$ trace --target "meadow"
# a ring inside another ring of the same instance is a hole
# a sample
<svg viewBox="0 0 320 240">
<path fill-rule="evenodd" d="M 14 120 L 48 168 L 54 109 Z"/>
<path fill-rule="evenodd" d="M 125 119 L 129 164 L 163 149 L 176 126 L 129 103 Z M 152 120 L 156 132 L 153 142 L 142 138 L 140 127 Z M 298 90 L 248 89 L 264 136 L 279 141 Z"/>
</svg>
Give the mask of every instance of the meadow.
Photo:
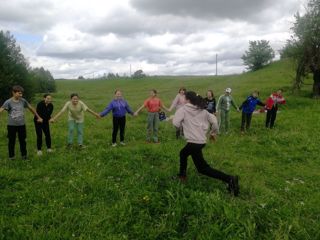
<svg viewBox="0 0 320 240">
<path fill-rule="evenodd" d="M 65 80 L 57 81 L 58 92 L 53 94 L 55 114 L 69 98 L 70 93 L 77 92 L 85 103 L 96 112 L 101 112 L 112 99 L 115 89 L 121 89 L 125 98 L 133 110 L 137 109 L 149 95 L 149 90 L 155 87 L 159 92 L 159 96 L 168 108 L 182 85 L 203 95 L 211 88 L 218 98 L 227 86 L 233 89 L 232 95 L 239 106 L 254 89 L 260 89 L 260 99 L 264 100 L 274 89 L 283 88 L 287 104 L 280 109 L 274 130 L 264 129 L 265 113 L 253 115 L 251 130 L 244 135 L 239 134 L 241 114 L 231 110 L 231 132 L 227 135 L 220 135 L 215 143 L 208 142 L 204 150 L 205 158 L 211 166 L 231 174 L 240 175 L 240 195 L 236 198 L 231 196 L 223 183 L 198 174 L 190 158 L 188 166 L 188 179 L 185 184 L 172 180 L 171 176 L 177 174 L 179 166 L 179 151 L 185 144 L 184 140 L 175 140 L 175 130 L 170 122 L 161 122 L 159 137 L 161 144 L 145 144 L 146 110 L 142 111 L 137 117 L 127 116 L 126 146 L 111 147 L 112 119 L 110 114 L 99 121 L 86 112 L 84 142 L 87 148 L 80 150 L 75 146 L 71 149 L 66 149 L 67 127 L 67 114 L 62 115 L 51 127 L 54 153 L 36 156 L 36 137 L 31 114 L 27 111 L 27 144 L 29 161 L 19 159 L 19 148 L 16 144 L 17 160 L 11 161 L 7 160 L 6 113 L 0 114 L 0 239 L 140 239 L 312 239 L 320 239 L 320 191 L 319 156 L 320 102 L 310 97 L 312 85 L 305 85 L 299 93 L 292 93 L 290 89 L 295 70 L 288 60 L 274 63 L 262 70 L 256 72 L 229 76 L 165 77 L 149 77 L 144 79 L 94 80 Z M 35 106 L 42 96 L 38 95 L 31 104 Z M 311 84 L 311 78 L 305 82 Z"/>
</svg>

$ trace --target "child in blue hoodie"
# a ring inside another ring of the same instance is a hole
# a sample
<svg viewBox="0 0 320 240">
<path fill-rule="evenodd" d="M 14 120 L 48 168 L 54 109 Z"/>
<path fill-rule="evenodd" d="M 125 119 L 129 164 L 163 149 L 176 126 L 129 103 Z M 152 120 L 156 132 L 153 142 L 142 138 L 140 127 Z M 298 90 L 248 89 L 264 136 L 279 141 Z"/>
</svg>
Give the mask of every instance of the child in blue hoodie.
<svg viewBox="0 0 320 240">
<path fill-rule="evenodd" d="M 259 93 L 258 91 L 254 91 L 251 95 L 247 97 L 247 98 L 242 104 L 242 105 L 238 108 L 242 110 L 241 129 L 242 134 L 243 132 L 244 134 L 245 130 L 249 130 L 251 122 L 252 117 L 252 113 L 253 113 L 256 107 L 256 105 L 263 106 L 265 106 L 265 104 L 263 103 L 258 99 Z"/>
<path fill-rule="evenodd" d="M 100 114 L 101 118 L 107 115 L 111 110 L 113 114 L 113 123 L 112 142 L 112 146 L 115 147 L 117 146 L 116 139 L 119 128 L 120 128 L 120 143 L 121 145 L 125 145 L 124 140 L 124 133 L 126 121 L 126 116 L 125 116 L 127 112 L 131 114 L 132 115 L 134 115 L 134 113 L 129 106 L 127 102 L 123 99 L 122 94 L 120 90 L 116 90 L 115 93 L 115 97 L 109 104 Z"/>
</svg>

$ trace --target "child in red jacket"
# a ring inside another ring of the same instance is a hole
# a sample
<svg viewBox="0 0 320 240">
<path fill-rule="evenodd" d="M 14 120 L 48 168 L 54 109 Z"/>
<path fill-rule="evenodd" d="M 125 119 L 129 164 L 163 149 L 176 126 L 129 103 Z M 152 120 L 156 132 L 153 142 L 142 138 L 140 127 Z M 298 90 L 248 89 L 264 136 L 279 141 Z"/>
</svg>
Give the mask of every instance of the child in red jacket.
<svg viewBox="0 0 320 240">
<path fill-rule="evenodd" d="M 265 107 L 267 111 L 266 120 L 266 127 L 269 128 L 273 128 L 274 126 L 274 121 L 275 123 L 278 108 L 278 104 L 285 104 L 286 102 L 282 95 L 282 90 L 280 89 L 276 92 L 271 94 L 269 98 L 266 101 L 266 105 Z"/>
</svg>

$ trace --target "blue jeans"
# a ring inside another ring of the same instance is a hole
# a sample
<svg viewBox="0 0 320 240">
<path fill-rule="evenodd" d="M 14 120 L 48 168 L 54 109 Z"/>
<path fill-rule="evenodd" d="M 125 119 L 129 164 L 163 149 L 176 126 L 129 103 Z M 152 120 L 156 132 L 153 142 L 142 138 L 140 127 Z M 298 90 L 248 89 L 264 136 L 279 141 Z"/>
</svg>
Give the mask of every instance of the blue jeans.
<svg viewBox="0 0 320 240">
<path fill-rule="evenodd" d="M 74 127 L 75 129 L 76 127 L 77 133 L 78 144 L 81 145 L 83 144 L 83 122 L 81 123 L 77 123 L 77 122 L 73 120 L 69 120 L 68 123 L 68 144 L 72 144 L 73 143 Z"/>
</svg>

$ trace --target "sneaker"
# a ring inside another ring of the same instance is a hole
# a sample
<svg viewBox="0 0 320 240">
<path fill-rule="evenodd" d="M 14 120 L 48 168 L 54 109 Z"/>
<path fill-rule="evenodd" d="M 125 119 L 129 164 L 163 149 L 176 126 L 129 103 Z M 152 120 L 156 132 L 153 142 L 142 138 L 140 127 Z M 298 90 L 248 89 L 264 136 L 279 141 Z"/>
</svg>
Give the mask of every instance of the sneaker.
<svg viewBox="0 0 320 240">
<path fill-rule="evenodd" d="M 121 140 L 120 145 L 125 146 L 126 144 L 126 143 L 122 141 Z"/>
<path fill-rule="evenodd" d="M 113 143 L 112 146 L 112 147 L 116 147 L 117 145 L 117 143 Z"/>
<path fill-rule="evenodd" d="M 84 145 L 80 144 L 78 145 L 80 149 L 85 149 L 87 147 Z"/>
<path fill-rule="evenodd" d="M 48 148 L 47 151 L 48 153 L 52 153 L 54 151 L 50 148 Z"/>
<path fill-rule="evenodd" d="M 11 157 L 9 157 L 9 160 L 15 160 L 15 156 Z"/>
<path fill-rule="evenodd" d="M 234 196 L 238 196 L 239 194 L 239 189 L 240 191 L 238 180 L 239 182 L 239 177 L 237 176 L 231 176 L 230 180 L 228 184 L 228 189 L 231 194 L 233 193 Z"/>
<path fill-rule="evenodd" d="M 185 176 L 180 176 L 179 174 L 171 177 L 173 181 L 174 180 L 178 180 L 182 183 L 185 183 L 187 181 L 187 177 Z"/>
<path fill-rule="evenodd" d="M 38 150 L 37 153 L 38 156 L 42 156 L 42 154 L 43 154 L 41 150 Z"/>
</svg>

